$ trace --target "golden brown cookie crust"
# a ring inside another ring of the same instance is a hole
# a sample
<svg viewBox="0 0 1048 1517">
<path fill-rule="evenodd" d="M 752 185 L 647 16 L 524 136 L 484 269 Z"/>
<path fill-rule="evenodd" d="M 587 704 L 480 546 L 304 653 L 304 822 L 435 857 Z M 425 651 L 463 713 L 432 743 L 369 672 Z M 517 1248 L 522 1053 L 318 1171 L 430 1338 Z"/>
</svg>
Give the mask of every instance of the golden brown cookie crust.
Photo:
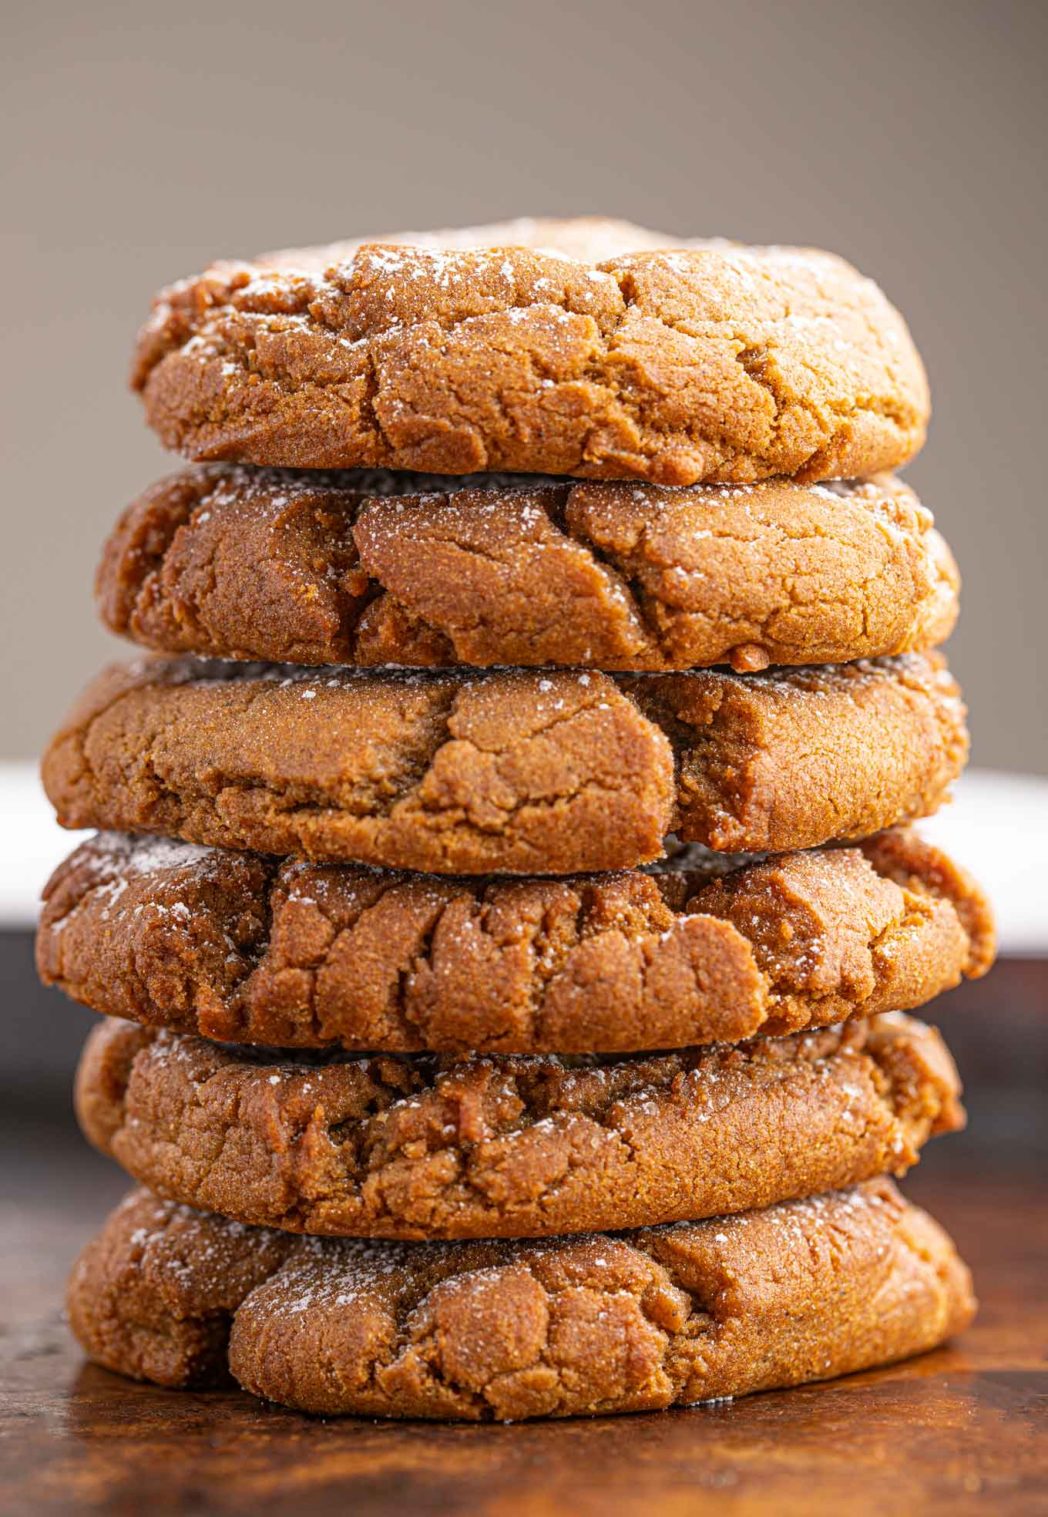
<svg viewBox="0 0 1048 1517">
<path fill-rule="evenodd" d="M 460 487 L 455 480 L 399 475 L 324 475 L 212 465 L 196 467 L 157 483 L 126 511 L 107 543 L 97 577 L 98 606 L 109 628 L 161 652 L 310 664 L 437 666 L 554 665 L 657 672 L 729 663 L 738 670 L 836 662 L 928 649 L 946 641 L 956 620 L 959 577 L 951 554 L 911 490 L 895 478 L 809 486 L 782 479 L 751 485 L 672 490 L 654 486 L 513 480 Z"/>
<path fill-rule="evenodd" d="M 964 974 L 976 978 L 987 972 L 994 962 L 996 947 L 996 926 L 992 904 L 966 871 L 912 828 L 899 828 L 886 831 L 864 841 L 860 847 L 880 877 L 893 880 L 901 888 L 948 899 L 955 908 L 969 941 L 971 953 Z"/>
<path fill-rule="evenodd" d="M 732 1217 L 614 1235 L 535 1241 L 408 1244 L 308 1239 L 243 1226 L 136 1191 L 116 1210 L 76 1263 L 67 1302 L 73 1330 L 89 1356 L 111 1370 L 170 1386 L 215 1384 L 232 1372 L 246 1389 L 306 1412 L 485 1421 L 651 1410 L 825 1379 L 927 1351 L 967 1326 L 976 1310 L 969 1273 L 941 1227 L 902 1198 L 889 1180 L 878 1179 L 848 1190 Z"/>
<path fill-rule="evenodd" d="M 923 443 L 930 408 L 926 377 L 903 320 L 875 285 L 839 258 L 815 250 L 679 241 L 642 230 L 609 236 L 598 226 L 546 222 L 523 232 L 500 227 L 467 229 L 436 248 L 426 239 L 348 244 L 221 264 L 161 292 L 139 337 L 131 378 L 162 441 L 194 458 L 309 468 L 382 467 L 456 474 L 486 470 L 645 480 L 668 485 L 748 481 L 781 475 L 811 480 L 856 477 L 903 465 Z"/>
<path fill-rule="evenodd" d="M 648 675 L 520 671 L 432 674 L 322 670 L 173 659 L 112 667 L 90 684 L 43 758 L 44 785 L 64 826 L 162 833 L 201 843 L 439 873 L 562 873 L 635 867 L 660 857 L 666 834 L 727 851 L 782 851 L 861 837 L 935 810 L 964 763 L 968 741 L 959 691 L 939 657 L 913 654 L 894 659 L 742 676 L 718 672 Z"/>
<path fill-rule="evenodd" d="M 318 1234 L 405 1238 L 537 1236 L 650 1225 L 756 1208 L 908 1169 L 928 1137 L 963 1124 L 956 1069 L 938 1033 L 904 1014 L 889 1015 L 788 1038 L 646 1056 L 612 1058 L 379 1056 L 357 1060 L 234 1048 L 109 1018 L 89 1035 L 76 1080 L 78 1118 L 88 1139 L 158 1194 L 250 1223 Z"/>
<path fill-rule="evenodd" d="M 814 850 L 762 859 L 684 858 L 666 870 L 551 879 L 453 880 L 310 863 L 119 834 L 104 834 L 78 847 L 47 884 L 36 958 L 41 978 L 100 1012 L 227 1042 L 301 1048 L 335 1045 L 356 1052 L 612 1053 L 742 1041 L 760 1033 L 778 1035 L 886 1011 L 911 1009 L 990 965 L 994 932 L 986 900 L 970 877 L 907 829 L 869 847 Z"/>
</svg>

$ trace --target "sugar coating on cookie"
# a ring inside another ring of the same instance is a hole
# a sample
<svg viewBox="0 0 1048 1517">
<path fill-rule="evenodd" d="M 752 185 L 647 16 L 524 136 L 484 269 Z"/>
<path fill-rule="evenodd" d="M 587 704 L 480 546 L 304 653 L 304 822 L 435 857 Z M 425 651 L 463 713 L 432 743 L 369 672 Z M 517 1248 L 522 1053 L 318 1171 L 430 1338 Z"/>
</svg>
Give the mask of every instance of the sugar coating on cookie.
<svg viewBox="0 0 1048 1517">
<path fill-rule="evenodd" d="M 380 467 L 457 474 L 486 470 L 642 480 L 674 486 L 792 476 L 809 480 L 855 477 L 901 466 L 923 443 L 930 410 L 926 376 L 904 322 L 878 288 L 840 258 L 817 250 L 684 240 L 615 223 L 546 221 L 509 224 L 266 255 L 247 263 L 220 263 L 161 292 L 138 340 L 131 378 L 162 441 L 194 458 L 307 468 Z"/>
<path fill-rule="evenodd" d="M 157 1193 L 246 1222 L 317 1234 L 410 1238 L 536 1236 L 649 1225 L 745 1210 L 854 1183 L 878 1174 L 905 1172 L 929 1137 L 963 1125 L 956 1068 L 936 1031 L 901 1013 L 778 1039 L 636 1056 L 374 1056 L 370 1058 L 225 1046 L 111 1018 L 89 1035 L 77 1077 L 76 1111 L 87 1138 Z"/>
<path fill-rule="evenodd" d="M 634 867 L 660 858 L 667 833 L 723 851 L 780 851 L 863 837 L 937 809 L 967 757 L 966 715 L 956 686 L 938 655 L 909 654 L 892 659 L 741 675 L 712 671 L 611 676 L 594 671 L 379 672 L 170 659 L 113 667 L 89 685 L 44 756 L 43 782 L 63 825 L 172 834 L 192 842 L 446 874 L 561 873 Z"/>
<path fill-rule="evenodd" d="M 302 861 L 118 834 L 103 834 L 77 848 L 47 885 L 36 947 L 40 977 L 98 1011 L 227 1042 L 306 1048 L 333 1044 L 355 1051 L 623 1052 L 774 1035 L 922 1004 L 966 975 L 985 973 L 993 954 L 993 922 L 984 896 L 970 876 L 907 828 L 857 847 L 813 850 L 761 859 L 684 850 L 659 871 L 519 880 L 438 878 Z"/>
<path fill-rule="evenodd" d="M 158 651 L 312 664 L 437 666 L 554 665 L 655 671 L 729 664 L 742 672 L 777 665 L 838 662 L 926 649 L 945 642 L 957 617 L 958 573 L 950 552 L 911 490 L 891 476 L 826 486 L 776 480 L 754 485 L 669 489 L 650 485 L 370 474 L 327 474 L 203 464 L 161 481 L 128 507 L 106 545 L 96 581 L 99 607 L 108 627 Z"/>
<path fill-rule="evenodd" d="M 604 1236 L 580 1236 L 552 1241 L 406 1244 L 303 1238 L 239 1225 L 138 1191 L 131 1194 L 80 1256 L 67 1292 L 71 1326 L 90 1357 L 112 1370 L 168 1386 L 215 1384 L 233 1374 L 244 1387 L 269 1400 L 314 1413 L 486 1421 L 660 1409 L 829 1378 L 925 1351 L 967 1326 L 975 1310 L 970 1277 L 946 1233 L 882 1178 L 852 1189 L 727 1218 Z"/>
</svg>

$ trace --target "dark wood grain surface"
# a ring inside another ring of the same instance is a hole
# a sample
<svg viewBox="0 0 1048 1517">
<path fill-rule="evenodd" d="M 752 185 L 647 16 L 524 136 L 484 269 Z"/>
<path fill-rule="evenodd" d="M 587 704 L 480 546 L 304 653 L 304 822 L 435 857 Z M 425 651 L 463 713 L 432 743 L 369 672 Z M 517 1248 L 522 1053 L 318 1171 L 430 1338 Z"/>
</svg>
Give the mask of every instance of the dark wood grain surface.
<svg viewBox="0 0 1048 1517">
<path fill-rule="evenodd" d="M 118 1173 L 80 1145 L 64 1111 L 52 1110 L 23 1087 L 4 1091 L 1 1313 L 4 1325 L 0 1441 L 0 1511 L 14 1513 L 195 1513 L 258 1512 L 388 1514 L 720 1513 L 1048 1513 L 1048 1200 L 1043 1079 L 1048 1039 L 1048 963 L 1010 963 L 942 1003 L 941 1022 L 968 1078 L 973 1124 L 964 1136 L 934 1145 L 905 1188 L 950 1228 L 974 1270 L 982 1308 L 975 1326 L 953 1345 L 907 1364 L 834 1382 L 707 1408 L 588 1421 L 476 1427 L 315 1420 L 261 1405 L 242 1393 L 188 1394 L 135 1385 L 84 1363 L 61 1320 L 60 1298 L 70 1259 L 126 1185 Z"/>
</svg>

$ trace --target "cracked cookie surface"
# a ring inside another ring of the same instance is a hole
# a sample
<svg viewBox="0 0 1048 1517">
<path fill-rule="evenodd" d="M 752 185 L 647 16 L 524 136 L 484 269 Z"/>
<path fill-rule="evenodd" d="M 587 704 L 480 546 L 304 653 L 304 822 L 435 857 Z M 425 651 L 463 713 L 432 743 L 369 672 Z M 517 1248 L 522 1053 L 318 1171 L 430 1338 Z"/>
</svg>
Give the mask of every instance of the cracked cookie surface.
<svg viewBox="0 0 1048 1517">
<path fill-rule="evenodd" d="M 399 475 L 326 475 L 214 465 L 196 467 L 157 483 L 127 510 L 107 543 L 96 582 L 99 607 L 109 628 L 157 651 L 311 664 L 438 666 L 549 665 L 655 671 L 729 664 L 742 672 L 777 665 L 831 663 L 925 649 L 944 643 L 956 620 L 959 579 L 951 554 L 911 490 L 894 478 L 808 486 L 789 481 L 678 490 L 646 485 L 561 483 L 515 478 L 493 483 Z"/>
<path fill-rule="evenodd" d="M 937 655 L 910 654 L 894 659 L 743 675 L 711 671 L 661 675 L 512 671 L 436 673 L 375 672 L 159 659 L 110 668 L 89 685 L 44 756 L 43 782 L 64 826 L 163 833 L 201 843 L 447 874 L 562 873 L 635 867 L 660 857 L 666 834 L 727 851 L 781 851 L 865 836 L 936 809 L 967 757 L 965 713 L 955 684 Z"/>
<path fill-rule="evenodd" d="M 662 870 L 558 879 L 458 880 L 327 865 L 117 834 L 104 834 L 78 847 L 50 880 L 36 943 L 40 977 L 97 1011 L 227 1042 L 303 1048 L 336 1045 L 353 1051 L 620 1052 L 744 1040 L 760 1032 L 777 1035 L 889 1010 L 908 1010 L 990 966 L 994 930 L 986 899 L 968 875 L 906 828 L 856 848 L 822 849 L 754 860 L 685 852 Z"/>
<path fill-rule="evenodd" d="M 806 249 L 686 241 L 622 224 L 547 221 L 511 224 L 265 255 L 248 263 L 221 263 L 160 293 L 138 340 L 131 378 L 162 441 L 194 458 L 309 468 L 380 467 L 458 474 L 486 470 L 645 480 L 668 485 L 748 481 L 782 475 L 814 480 L 864 475 L 903 465 L 923 443 L 929 412 L 927 379 L 904 322 L 874 283 L 832 254 Z"/>
<path fill-rule="evenodd" d="M 937 1031 L 901 1013 L 784 1038 L 634 1057 L 376 1055 L 367 1059 L 237 1048 L 109 1018 L 94 1029 L 86 1043 L 75 1086 L 78 1118 L 88 1139 L 156 1193 L 245 1222 L 316 1234 L 404 1238 L 539 1236 L 634 1227 L 747 1210 L 908 1169 L 929 1137 L 963 1125 L 956 1069 Z"/>
<path fill-rule="evenodd" d="M 969 1273 L 943 1230 L 881 1178 L 848 1190 L 741 1215 L 606 1236 L 582 1236 L 548 1242 L 405 1244 L 290 1237 L 267 1229 L 251 1229 L 136 1191 L 115 1211 L 75 1265 L 68 1292 L 70 1324 L 87 1353 L 106 1368 L 168 1386 L 201 1386 L 235 1379 L 264 1398 L 311 1413 L 486 1420 L 652 1410 L 834 1377 L 926 1351 L 966 1327 L 976 1310 Z"/>
</svg>

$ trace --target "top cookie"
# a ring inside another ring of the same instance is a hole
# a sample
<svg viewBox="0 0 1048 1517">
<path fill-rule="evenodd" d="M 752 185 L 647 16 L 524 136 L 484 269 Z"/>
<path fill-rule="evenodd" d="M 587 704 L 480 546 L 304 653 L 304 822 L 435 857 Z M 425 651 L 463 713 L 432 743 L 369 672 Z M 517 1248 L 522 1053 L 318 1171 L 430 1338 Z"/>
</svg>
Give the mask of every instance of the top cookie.
<svg viewBox="0 0 1048 1517">
<path fill-rule="evenodd" d="M 383 467 L 457 474 L 488 470 L 647 480 L 658 483 L 747 482 L 783 474 L 808 481 L 862 475 L 903 465 L 922 445 L 930 411 L 926 377 L 904 322 L 875 285 L 834 255 L 811 250 L 686 241 L 613 221 L 524 221 L 264 255 L 248 263 L 220 263 L 161 292 L 139 337 L 131 378 L 162 441 L 192 457 L 294 467 Z"/>
</svg>

